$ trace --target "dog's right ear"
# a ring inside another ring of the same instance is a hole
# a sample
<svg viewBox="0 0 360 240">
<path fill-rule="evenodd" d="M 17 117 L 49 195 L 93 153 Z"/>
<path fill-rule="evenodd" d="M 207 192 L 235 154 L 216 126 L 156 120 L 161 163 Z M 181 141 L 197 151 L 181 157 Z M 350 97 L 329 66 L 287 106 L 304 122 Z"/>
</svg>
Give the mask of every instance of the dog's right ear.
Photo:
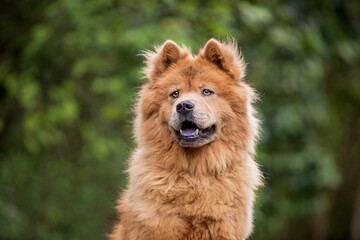
<svg viewBox="0 0 360 240">
<path fill-rule="evenodd" d="M 168 40 L 160 47 L 155 47 L 155 52 L 149 51 L 145 51 L 141 54 L 145 57 L 145 62 L 146 66 L 143 70 L 145 77 L 152 81 L 156 80 L 159 76 L 174 64 L 190 55 L 190 52 L 185 48 L 180 48 L 174 41 Z"/>
</svg>

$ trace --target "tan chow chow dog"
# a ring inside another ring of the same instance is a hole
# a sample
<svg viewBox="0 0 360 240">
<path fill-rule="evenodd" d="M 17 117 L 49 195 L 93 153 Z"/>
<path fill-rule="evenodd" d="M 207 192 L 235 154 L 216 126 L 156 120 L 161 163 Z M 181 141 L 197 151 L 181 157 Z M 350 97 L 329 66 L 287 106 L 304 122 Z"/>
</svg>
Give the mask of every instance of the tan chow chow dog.
<svg viewBox="0 0 360 240">
<path fill-rule="evenodd" d="M 244 82 L 245 64 L 233 42 L 223 43 L 211 39 L 197 56 L 193 57 L 189 50 L 171 41 L 167 41 L 154 52 L 145 52 L 146 64 L 144 72 L 148 81 L 139 93 L 139 98 L 136 110 L 135 135 L 138 145 L 129 162 L 129 186 L 119 201 L 120 222 L 115 226 L 111 240 L 183 240 L 187 239 L 238 240 L 246 239 L 252 231 L 254 192 L 261 183 L 261 173 L 253 159 L 258 131 L 258 121 L 254 116 L 254 111 L 251 104 L 255 96 L 253 90 Z"/>
</svg>

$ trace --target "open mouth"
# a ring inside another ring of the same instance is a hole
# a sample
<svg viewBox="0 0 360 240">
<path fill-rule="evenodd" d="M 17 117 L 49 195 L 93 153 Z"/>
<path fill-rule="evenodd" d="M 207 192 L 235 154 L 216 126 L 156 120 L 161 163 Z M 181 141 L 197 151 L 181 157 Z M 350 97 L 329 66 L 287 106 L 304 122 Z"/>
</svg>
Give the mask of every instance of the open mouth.
<svg viewBox="0 0 360 240">
<path fill-rule="evenodd" d="M 212 126 L 205 129 L 198 128 L 196 124 L 190 121 L 185 121 L 183 122 L 180 130 L 175 132 L 181 145 L 183 146 L 202 145 L 206 144 L 211 137 L 215 132 L 215 125 L 212 125 Z"/>
</svg>

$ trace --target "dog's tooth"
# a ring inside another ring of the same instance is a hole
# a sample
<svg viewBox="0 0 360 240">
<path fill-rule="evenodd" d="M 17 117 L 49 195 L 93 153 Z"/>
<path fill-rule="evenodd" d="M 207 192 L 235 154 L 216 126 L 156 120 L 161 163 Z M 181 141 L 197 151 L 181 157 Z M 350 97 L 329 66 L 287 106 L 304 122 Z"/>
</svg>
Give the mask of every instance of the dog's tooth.
<svg viewBox="0 0 360 240">
<path fill-rule="evenodd" d="M 196 129 L 195 135 L 198 135 L 199 133 L 199 129 Z"/>
<path fill-rule="evenodd" d="M 180 128 L 180 134 L 183 135 L 183 132 Z"/>
</svg>

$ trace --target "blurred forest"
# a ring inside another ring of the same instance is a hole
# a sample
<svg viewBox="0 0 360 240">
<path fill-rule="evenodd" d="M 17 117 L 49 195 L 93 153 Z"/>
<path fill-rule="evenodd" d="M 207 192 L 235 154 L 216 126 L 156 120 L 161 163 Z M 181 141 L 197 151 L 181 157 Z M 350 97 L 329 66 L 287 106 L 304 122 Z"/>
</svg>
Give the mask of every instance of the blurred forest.
<svg viewBox="0 0 360 240">
<path fill-rule="evenodd" d="M 212 37 L 223 40 L 232 35 L 238 42 L 248 63 L 247 81 L 258 90 L 261 100 L 256 105 L 263 123 L 263 135 L 258 151 L 257 159 L 265 173 L 266 184 L 259 192 L 256 207 L 255 231 L 251 239 L 262 240 L 343 239 L 360 240 L 360 1 L 354 0 L 343 1 L 281 0 L 268 1 L 162 0 L 149 1 L 127 0 L 25 0 L 21 1 L 1 0 L 0 8 L 0 239 L 9 240 L 26 239 L 51 240 L 70 239 L 105 240 L 116 217 L 115 207 L 117 198 L 127 181 L 124 171 L 128 155 L 134 147 L 131 130 L 132 108 L 137 90 L 143 81 L 141 77 L 142 57 L 137 54 L 169 39 L 192 47 L 194 54 Z"/>
</svg>

